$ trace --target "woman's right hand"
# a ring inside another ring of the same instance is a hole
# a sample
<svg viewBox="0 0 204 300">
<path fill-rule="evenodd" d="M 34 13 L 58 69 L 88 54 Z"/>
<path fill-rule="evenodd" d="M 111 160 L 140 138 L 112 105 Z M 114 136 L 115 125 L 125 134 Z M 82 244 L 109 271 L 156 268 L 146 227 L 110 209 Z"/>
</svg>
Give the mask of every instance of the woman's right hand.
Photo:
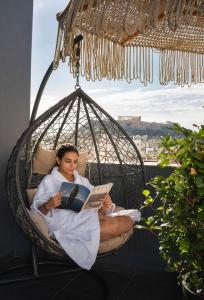
<svg viewBox="0 0 204 300">
<path fill-rule="evenodd" d="M 46 208 L 49 210 L 53 208 L 54 208 L 58 207 L 61 203 L 61 200 L 62 194 L 59 192 L 57 193 L 48 200 L 46 204 Z"/>
</svg>

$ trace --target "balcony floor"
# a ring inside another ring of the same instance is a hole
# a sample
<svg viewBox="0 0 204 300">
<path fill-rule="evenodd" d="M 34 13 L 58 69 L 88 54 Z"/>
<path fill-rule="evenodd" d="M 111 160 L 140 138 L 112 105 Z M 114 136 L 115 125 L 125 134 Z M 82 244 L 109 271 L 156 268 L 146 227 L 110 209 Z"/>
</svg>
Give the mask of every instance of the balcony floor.
<svg viewBox="0 0 204 300">
<path fill-rule="evenodd" d="M 20 282 L 22 283 L 5 284 L 0 286 L 0 300 L 37 300 L 52 300 L 50 299 L 59 300 L 69 299 L 74 300 L 99 300 L 103 299 L 112 300 L 116 299 L 125 300 L 129 299 L 146 300 L 182 300 L 181 289 L 176 283 L 176 280 L 174 276 L 167 276 L 163 273 L 157 274 L 135 274 L 131 275 L 106 271 L 98 271 L 94 274 L 81 271 L 76 273 L 57 276 L 30 281 Z M 97 280 L 98 276 L 103 280 L 102 282 Z"/>
<path fill-rule="evenodd" d="M 140 300 L 182 300 L 182 295 L 181 288 L 177 283 L 176 274 L 165 272 L 165 264 L 161 259 L 159 254 L 157 241 L 153 235 L 148 232 L 142 231 L 138 231 L 116 254 L 112 254 L 106 257 L 98 259 L 93 270 L 89 272 L 83 271 L 34 280 L 17 283 L 0 285 L 0 300 L 62 300 L 66 299 L 75 300 L 100 300 L 104 299 L 109 300 L 127 300 L 131 299 Z M 65 269 L 65 266 L 49 266 L 41 266 L 40 273 L 42 274 Z M 20 271 L 16 270 L 13 274 L 18 278 L 21 276 L 29 274 L 29 270 L 25 268 Z M 10 277 L 12 273 L 5 273 L 0 276 L 0 281 Z"/>
</svg>

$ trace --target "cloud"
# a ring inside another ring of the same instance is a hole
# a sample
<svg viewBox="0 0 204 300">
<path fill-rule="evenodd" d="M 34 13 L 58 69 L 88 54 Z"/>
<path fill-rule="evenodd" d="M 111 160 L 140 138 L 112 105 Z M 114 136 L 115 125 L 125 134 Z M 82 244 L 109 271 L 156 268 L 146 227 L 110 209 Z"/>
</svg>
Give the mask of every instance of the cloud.
<svg viewBox="0 0 204 300">
<path fill-rule="evenodd" d="M 43 95 L 38 108 L 37 116 L 39 116 L 40 115 L 53 106 L 65 97 L 66 96 L 62 94 L 57 96 L 55 95 L 47 94 L 45 94 Z M 30 104 L 31 112 L 32 112 L 33 107 L 35 99 L 35 97 L 33 96 L 31 96 L 31 106 Z"/>
<path fill-rule="evenodd" d="M 111 94 L 116 92 L 120 92 L 123 90 L 119 88 L 99 88 L 97 89 L 90 89 L 86 90 L 86 93 L 89 94 L 97 95 L 98 94 Z"/>
<path fill-rule="evenodd" d="M 193 122 L 194 123 L 202 124 L 204 120 L 204 109 L 201 108 L 204 104 L 203 95 L 203 86 L 199 86 L 198 88 L 194 87 L 190 88 L 172 87 L 167 87 L 159 89 L 150 90 L 140 89 L 129 91 L 118 92 L 110 94 L 96 95 L 95 100 L 116 119 L 118 115 L 141 115 L 143 120 L 149 121 L 164 122 L 169 121 L 181 123 L 183 126 L 192 127 Z"/>
<path fill-rule="evenodd" d="M 94 101 L 95 101 L 111 115 L 117 119 L 118 115 L 140 115 L 144 121 L 159 122 L 165 123 L 166 121 L 177 122 L 184 126 L 191 128 L 192 124 L 196 123 L 199 125 L 203 123 L 204 117 L 204 109 L 201 107 L 204 105 L 203 96 L 203 91 L 201 87 L 195 88 L 183 88 L 177 87 L 173 88 L 167 88 L 148 90 L 144 89 L 146 88 L 129 91 L 123 91 L 118 88 L 106 89 L 92 89 L 85 92 L 92 97 Z M 44 95 L 39 110 L 39 114 L 40 114 L 55 104 L 61 99 L 63 99 L 67 94 L 66 90 L 66 95 L 62 93 L 59 95 L 54 95 L 48 94 Z M 34 100 L 32 99 L 32 105 Z"/>
</svg>

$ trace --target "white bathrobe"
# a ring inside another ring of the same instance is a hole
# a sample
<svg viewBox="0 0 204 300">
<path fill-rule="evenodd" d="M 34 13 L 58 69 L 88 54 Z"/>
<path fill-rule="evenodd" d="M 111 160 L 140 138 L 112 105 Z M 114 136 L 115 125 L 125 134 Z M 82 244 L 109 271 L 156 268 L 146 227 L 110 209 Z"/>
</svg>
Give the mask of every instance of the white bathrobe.
<svg viewBox="0 0 204 300">
<path fill-rule="evenodd" d="M 50 175 L 45 176 L 39 186 L 34 198 L 31 210 L 35 211 L 41 214 L 48 226 L 49 234 L 54 235 L 56 239 L 68 255 L 80 266 L 85 269 L 90 269 L 94 263 L 97 255 L 100 239 L 100 227 L 98 213 L 96 210 L 83 210 L 78 213 L 69 210 L 53 208 L 46 216 L 38 210 L 39 206 L 48 201 L 48 199 L 58 192 L 63 181 L 64 183 L 69 181 L 58 171 L 58 167 L 54 167 Z M 88 179 L 79 175 L 77 171 L 74 171 L 75 183 L 83 185 L 90 190 L 93 188 Z"/>
</svg>

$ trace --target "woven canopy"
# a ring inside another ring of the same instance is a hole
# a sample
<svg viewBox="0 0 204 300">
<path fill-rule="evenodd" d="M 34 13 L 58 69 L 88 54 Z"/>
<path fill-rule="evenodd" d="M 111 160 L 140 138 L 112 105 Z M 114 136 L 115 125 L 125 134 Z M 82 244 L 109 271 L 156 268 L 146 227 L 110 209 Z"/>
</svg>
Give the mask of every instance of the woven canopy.
<svg viewBox="0 0 204 300">
<path fill-rule="evenodd" d="M 180 85 L 204 82 L 204 1 L 196 0 L 71 0 L 65 10 L 57 15 L 59 24 L 56 48 L 54 62 L 54 68 L 57 68 L 60 58 L 64 61 L 68 56 L 71 72 L 76 73 L 75 66 L 76 59 L 73 44 L 73 40 L 77 35 L 82 34 L 83 40 L 81 47 L 81 74 L 89 80 L 93 80 L 105 78 L 114 80 L 119 79 L 126 79 L 129 83 L 133 80 L 138 79 L 146 84 L 153 81 L 153 51 L 159 52 L 159 78 L 161 84 L 166 84 L 170 81 L 174 81 L 174 83 Z"/>
</svg>

